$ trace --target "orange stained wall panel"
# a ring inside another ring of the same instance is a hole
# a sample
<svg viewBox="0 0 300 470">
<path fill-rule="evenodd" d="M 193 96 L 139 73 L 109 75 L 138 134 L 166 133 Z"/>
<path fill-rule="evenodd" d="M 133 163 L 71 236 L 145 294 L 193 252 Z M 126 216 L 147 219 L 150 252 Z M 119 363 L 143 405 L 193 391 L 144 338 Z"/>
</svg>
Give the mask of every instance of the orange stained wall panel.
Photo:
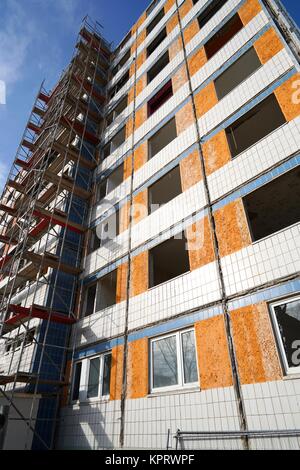
<svg viewBox="0 0 300 470">
<path fill-rule="evenodd" d="M 183 66 L 179 68 L 172 78 L 172 84 L 173 94 L 174 94 L 188 81 L 188 77 L 186 67 L 184 64 Z"/>
<path fill-rule="evenodd" d="M 189 102 L 180 109 L 175 116 L 176 122 L 177 135 L 178 135 L 183 132 L 194 123 L 194 115 L 192 103 L 190 100 Z"/>
<path fill-rule="evenodd" d="M 124 176 L 123 181 L 124 181 L 129 177 L 131 176 L 132 170 L 132 155 L 131 155 L 125 159 L 124 164 Z"/>
<path fill-rule="evenodd" d="M 200 373 L 200 386 L 201 390 L 224 387 L 228 387 L 233 385 L 231 366 L 227 342 L 226 333 L 223 316 L 221 315 L 215 317 L 200 321 L 195 324 L 195 330 L 197 349 L 199 371 Z"/>
<path fill-rule="evenodd" d="M 147 217 L 148 213 L 148 190 L 146 189 L 137 194 L 133 199 L 133 203 L 132 214 L 133 224 L 137 223 L 146 217 Z"/>
<path fill-rule="evenodd" d="M 148 392 L 148 338 L 143 338 L 129 343 L 128 350 L 127 384 L 127 397 L 133 399 L 141 398 L 147 396 Z"/>
<path fill-rule="evenodd" d="M 215 218 L 217 238 L 218 238 L 220 256 L 223 257 L 238 251 L 248 246 L 252 243 L 242 199 L 238 199 L 217 210 L 214 214 Z"/>
<path fill-rule="evenodd" d="M 175 0 L 167 0 L 164 6 L 164 11 L 166 15 L 167 13 L 172 7 L 175 3 Z"/>
<path fill-rule="evenodd" d="M 111 367 L 110 390 L 110 400 L 120 400 L 122 395 L 123 368 L 123 363 L 124 351 L 123 344 L 112 349 L 112 363 Z"/>
<path fill-rule="evenodd" d="M 282 379 L 282 373 L 267 306 L 264 302 L 259 304 L 252 305 L 230 312 L 233 335 L 234 344 L 236 352 L 238 367 L 241 383 L 246 384 L 278 380 Z"/>
<path fill-rule="evenodd" d="M 173 41 L 172 43 L 169 47 L 168 52 L 169 50 L 169 57 L 170 63 L 182 50 L 182 41 L 180 37 Z"/>
<path fill-rule="evenodd" d="M 202 173 L 200 159 L 198 150 L 195 150 L 182 160 L 180 162 L 180 174 L 181 178 L 182 192 L 187 190 L 202 179 Z"/>
<path fill-rule="evenodd" d="M 202 145 L 203 156 L 205 164 L 206 174 L 209 175 L 220 168 L 228 163 L 231 159 L 231 154 L 227 139 L 226 134 L 224 130 L 222 130 Z"/>
<path fill-rule="evenodd" d="M 129 226 L 130 207 L 130 203 L 128 200 L 119 210 L 119 232 L 121 233 L 127 230 Z"/>
<path fill-rule="evenodd" d="M 149 142 L 145 141 L 135 150 L 134 155 L 134 171 L 136 171 L 138 170 L 147 162 L 148 158 L 148 143 Z"/>
<path fill-rule="evenodd" d="M 148 118 L 147 113 L 147 103 L 145 103 L 136 111 L 135 122 L 135 127 L 136 129 L 140 127 L 147 119 Z"/>
<path fill-rule="evenodd" d="M 183 34 L 184 38 L 185 45 L 187 45 L 200 30 L 198 20 L 196 19 L 194 19 L 184 30 Z"/>
<path fill-rule="evenodd" d="M 238 12 L 244 26 L 246 26 L 256 15 L 262 11 L 262 7 L 259 0 L 247 0 L 247 2 L 240 8 Z"/>
<path fill-rule="evenodd" d="M 300 115 L 300 73 L 297 73 L 275 90 L 275 95 L 278 101 L 282 111 L 287 121 L 289 122 L 293 120 Z"/>
<path fill-rule="evenodd" d="M 284 45 L 277 34 L 273 28 L 271 28 L 263 34 L 254 44 L 254 47 L 260 60 L 263 65 L 266 63 L 274 56 L 283 49 Z"/>
<path fill-rule="evenodd" d="M 181 18 L 181 20 L 186 16 L 193 7 L 193 1 L 191 0 L 185 0 L 182 5 L 179 9 L 179 13 Z"/>
<path fill-rule="evenodd" d="M 190 266 L 191 271 L 198 269 L 203 266 L 215 260 L 214 249 L 209 220 L 207 216 L 192 225 L 187 228 L 186 232 L 188 243 L 189 256 Z"/>
<path fill-rule="evenodd" d="M 197 51 L 192 57 L 188 59 L 188 64 L 190 75 L 192 76 L 199 70 L 200 70 L 203 65 L 207 62 L 207 58 L 206 53 L 204 47 L 203 47 Z"/>
<path fill-rule="evenodd" d="M 149 279 L 149 269 L 148 264 L 149 256 L 148 251 L 145 251 L 136 256 L 132 259 L 131 270 L 131 276 L 130 297 L 142 294 L 148 290 L 149 282 L 148 277 Z"/>
<path fill-rule="evenodd" d="M 128 265 L 129 264 L 125 263 L 123 264 L 117 268 L 117 278 L 116 299 L 116 303 L 119 303 L 125 301 L 127 297 L 127 283 Z"/>
<path fill-rule="evenodd" d="M 61 401 L 61 406 L 63 407 L 68 405 L 69 392 L 69 390 L 71 394 L 71 388 L 68 384 L 67 386 L 64 386 L 62 390 Z M 66 364 L 65 373 L 65 382 L 71 382 L 71 377 L 72 361 L 68 360 Z"/>
<path fill-rule="evenodd" d="M 207 86 L 200 91 L 195 97 L 195 104 L 197 116 L 197 118 L 199 118 L 209 111 L 212 108 L 218 103 L 218 99 L 216 93 L 215 86 L 213 82 L 210 82 Z"/>
</svg>

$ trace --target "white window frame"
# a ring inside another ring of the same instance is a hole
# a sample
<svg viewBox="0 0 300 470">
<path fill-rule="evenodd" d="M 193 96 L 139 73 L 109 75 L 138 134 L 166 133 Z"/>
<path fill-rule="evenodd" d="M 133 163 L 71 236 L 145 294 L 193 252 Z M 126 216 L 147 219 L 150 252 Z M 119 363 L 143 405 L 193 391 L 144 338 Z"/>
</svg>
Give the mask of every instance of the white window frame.
<svg viewBox="0 0 300 470">
<path fill-rule="evenodd" d="M 170 391 L 182 390 L 186 389 L 199 388 L 200 384 L 200 378 L 198 362 L 197 347 L 195 332 L 195 328 L 189 328 L 181 330 L 174 331 L 165 335 L 154 337 L 150 339 L 150 393 L 156 393 Z M 178 384 L 170 386 L 160 387 L 154 387 L 154 371 L 153 350 L 152 345 L 156 342 L 173 336 L 177 337 L 176 338 L 176 352 L 177 356 L 178 376 Z M 182 335 L 189 332 L 193 332 L 194 338 L 196 361 L 198 380 L 195 382 L 188 383 L 184 383 L 184 367 L 183 360 L 182 339 Z"/>
<path fill-rule="evenodd" d="M 103 387 L 104 358 L 112 354 L 112 351 L 107 351 L 107 352 L 94 356 L 74 362 L 72 382 L 71 393 L 71 403 L 75 404 L 79 402 L 92 402 L 101 400 L 106 401 L 110 399 L 110 394 L 102 395 Z M 99 378 L 98 393 L 97 397 L 88 398 L 88 383 L 89 379 L 90 365 L 91 361 L 100 357 L 100 369 Z M 80 363 L 82 364 L 81 369 L 81 373 L 79 385 L 79 397 L 77 400 L 73 400 L 73 396 L 75 381 L 75 377 L 76 365 Z"/>
<path fill-rule="evenodd" d="M 275 307 L 283 304 L 287 304 L 296 301 L 300 301 L 300 295 L 295 297 L 284 298 L 279 301 L 274 302 L 269 304 L 271 315 L 272 322 L 275 332 L 275 334 L 279 350 L 280 355 L 284 368 L 286 375 L 291 375 L 300 374 L 300 366 L 290 367 L 288 363 L 284 346 L 281 336 L 279 327 L 275 312 Z"/>
</svg>

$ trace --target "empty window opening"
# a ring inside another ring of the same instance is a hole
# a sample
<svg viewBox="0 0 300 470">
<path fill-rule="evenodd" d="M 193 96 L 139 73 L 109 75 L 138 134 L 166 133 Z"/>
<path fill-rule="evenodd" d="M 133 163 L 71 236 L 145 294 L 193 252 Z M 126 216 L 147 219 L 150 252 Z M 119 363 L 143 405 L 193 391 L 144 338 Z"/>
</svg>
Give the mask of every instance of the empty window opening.
<svg viewBox="0 0 300 470">
<path fill-rule="evenodd" d="M 106 144 L 103 148 L 103 160 L 113 153 L 113 152 L 125 142 L 126 138 L 126 126 L 124 126 L 111 140 L 111 141 Z"/>
<path fill-rule="evenodd" d="M 123 87 L 128 81 L 129 79 L 129 71 L 127 71 L 120 79 L 117 83 L 112 89 L 110 92 L 110 99 L 112 99 Z"/>
<path fill-rule="evenodd" d="M 100 311 L 116 304 L 116 298 L 117 276 L 117 269 L 102 278 L 98 281 L 97 292 L 96 311 Z"/>
<path fill-rule="evenodd" d="M 83 313 L 85 317 L 93 314 L 95 309 L 95 302 L 97 286 L 96 284 L 92 284 L 94 285 L 88 287 L 86 290 L 84 305 Z"/>
<path fill-rule="evenodd" d="M 81 376 L 82 364 L 81 362 L 75 364 L 75 369 L 73 382 L 72 401 L 76 401 L 79 399 L 80 383 Z"/>
<path fill-rule="evenodd" d="M 243 24 L 238 14 L 237 14 L 227 22 L 204 46 L 208 61 L 212 56 L 213 56 L 227 43 L 243 28 Z"/>
<path fill-rule="evenodd" d="M 300 221 L 300 168 L 292 170 L 253 192 L 243 198 L 245 209 L 247 214 L 253 241 L 259 240 L 276 232 L 294 224 Z"/>
<path fill-rule="evenodd" d="M 158 181 L 151 186 L 150 186 L 148 191 L 149 197 L 149 213 L 151 213 L 158 209 L 162 205 L 167 203 L 182 193 L 182 189 L 179 166 L 177 166 L 165 175 Z"/>
<path fill-rule="evenodd" d="M 261 67 L 261 63 L 255 50 L 252 46 L 248 51 L 244 54 L 226 70 L 215 80 L 215 86 L 217 95 L 219 100 L 220 100 L 233 90 L 236 87 L 245 80 L 252 74 Z"/>
<path fill-rule="evenodd" d="M 130 59 L 131 53 L 130 48 L 124 55 L 118 63 L 114 68 L 112 71 L 112 75 L 115 76 L 119 71 L 128 61 Z"/>
<path fill-rule="evenodd" d="M 195 337 L 194 330 L 192 329 L 173 333 L 169 335 L 157 338 L 151 340 L 151 390 L 166 388 L 176 388 L 194 385 L 198 385 L 198 372 L 196 354 Z"/>
<path fill-rule="evenodd" d="M 153 135 L 148 142 L 148 150 L 149 160 L 153 157 L 171 142 L 177 137 L 176 123 L 175 118 L 173 118 Z"/>
<path fill-rule="evenodd" d="M 115 56 L 117 56 L 119 52 L 123 49 L 129 40 L 131 39 L 132 33 L 130 30 L 123 40 L 119 46 L 116 51 Z"/>
<path fill-rule="evenodd" d="M 147 57 L 149 57 L 159 46 L 164 40 L 167 36 L 166 28 L 164 27 L 162 30 L 151 43 L 147 48 Z"/>
<path fill-rule="evenodd" d="M 271 310 L 274 327 L 284 367 L 287 374 L 299 374 L 300 370 L 299 344 L 300 332 L 300 297 L 294 298 L 286 299 L 271 305 Z"/>
<path fill-rule="evenodd" d="M 198 21 L 200 29 L 204 27 L 208 22 L 225 4 L 229 0 L 213 0 L 209 5 L 198 17 Z"/>
<path fill-rule="evenodd" d="M 226 133 L 232 157 L 236 156 L 250 147 L 262 139 L 282 125 L 286 123 L 286 120 L 274 94 L 272 94 L 258 105 L 243 116 L 226 129 Z"/>
<path fill-rule="evenodd" d="M 148 117 L 152 115 L 155 112 L 167 101 L 173 96 L 172 80 L 170 80 L 149 100 L 148 105 Z"/>
<path fill-rule="evenodd" d="M 154 9 L 158 4 L 161 1 L 159 0 L 154 0 L 151 4 L 146 11 L 146 15 L 149 16 Z"/>
<path fill-rule="evenodd" d="M 149 270 L 150 276 L 149 283 L 150 287 L 154 287 L 177 277 L 189 271 L 190 269 L 189 258 L 185 234 L 184 232 L 176 237 L 178 238 L 172 238 L 151 249 L 149 252 Z"/>
<path fill-rule="evenodd" d="M 125 95 L 125 96 L 118 104 L 107 116 L 106 121 L 108 126 L 112 124 L 112 123 L 126 108 L 128 104 L 128 95 Z"/>
<path fill-rule="evenodd" d="M 117 167 L 106 179 L 98 184 L 97 189 L 97 202 L 99 202 L 106 197 L 106 195 L 113 191 L 116 188 L 123 182 L 124 170 L 124 163 L 123 163 Z"/>
<path fill-rule="evenodd" d="M 119 210 L 117 210 L 95 227 L 92 232 L 92 236 L 91 241 L 92 241 L 94 250 L 104 246 L 115 238 L 119 235 L 120 225 L 120 214 Z"/>
<path fill-rule="evenodd" d="M 163 55 L 154 65 L 148 72 L 147 76 L 147 80 L 148 84 L 166 67 L 169 63 L 169 53 L 167 50 Z"/>
<path fill-rule="evenodd" d="M 146 33 L 148 36 L 153 29 L 154 29 L 164 16 L 164 8 L 162 8 L 159 12 L 147 27 L 146 29 Z"/>
</svg>

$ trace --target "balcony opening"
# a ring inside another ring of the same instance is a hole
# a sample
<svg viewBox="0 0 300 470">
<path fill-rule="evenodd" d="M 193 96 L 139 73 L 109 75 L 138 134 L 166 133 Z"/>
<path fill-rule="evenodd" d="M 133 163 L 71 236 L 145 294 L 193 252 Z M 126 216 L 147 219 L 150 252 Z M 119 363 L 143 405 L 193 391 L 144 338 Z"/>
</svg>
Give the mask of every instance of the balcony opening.
<svg viewBox="0 0 300 470">
<path fill-rule="evenodd" d="M 161 1 L 159 0 L 154 0 L 151 4 L 147 9 L 146 11 L 146 15 L 149 16 L 154 9 L 158 4 Z"/>
<path fill-rule="evenodd" d="M 85 298 L 83 312 L 85 317 L 93 314 L 95 310 L 95 301 L 97 288 L 97 284 L 93 284 L 93 285 L 88 287 L 86 290 L 85 294 Z"/>
<path fill-rule="evenodd" d="M 286 123 L 286 120 L 277 101 L 276 97 L 272 94 L 258 105 L 243 116 L 226 129 L 226 133 L 232 157 L 235 157 L 265 137 L 279 127 Z"/>
<path fill-rule="evenodd" d="M 193 5 L 196 5 L 197 4 L 199 0 L 191 0 L 193 1 Z"/>
<path fill-rule="evenodd" d="M 131 39 L 132 33 L 130 30 L 128 33 L 120 44 L 115 53 L 115 56 L 117 56 L 119 52 L 123 49 L 129 40 Z"/>
<path fill-rule="evenodd" d="M 129 69 L 120 79 L 110 92 L 110 99 L 112 99 L 123 87 L 129 80 Z"/>
<path fill-rule="evenodd" d="M 208 41 L 204 46 L 208 61 L 211 58 L 227 43 L 243 28 L 243 24 L 238 14 L 236 14 Z"/>
<path fill-rule="evenodd" d="M 178 165 L 151 186 L 150 186 L 148 191 L 149 197 L 149 213 L 152 213 L 156 210 L 161 206 L 167 203 L 182 193 L 182 187 L 181 182 L 179 165 Z"/>
<path fill-rule="evenodd" d="M 102 278 L 98 281 L 96 307 L 96 311 L 100 311 L 111 306 L 116 304 L 116 299 L 117 277 L 117 269 Z"/>
<path fill-rule="evenodd" d="M 149 84 L 169 63 L 169 53 L 167 50 L 163 55 L 148 72 L 147 75 L 147 83 Z"/>
<path fill-rule="evenodd" d="M 150 287 L 154 287 L 177 277 L 189 271 L 190 269 L 189 258 L 186 243 L 185 233 L 184 232 L 176 236 L 179 238 L 172 238 L 151 249 L 149 252 L 149 283 Z"/>
<path fill-rule="evenodd" d="M 208 22 L 225 4 L 229 0 L 213 0 L 209 5 L 198 17 L 198 21 L 200 29 L 204 27 Z"/>
<path fill-rule="evenodd" d="M 154 29 L 164 16 L 164 8 L 162 8 L 159 12 L 147 27 L 146 29 L 146 33 L 148 36 L 153 29 Z"/>
<path fill-rule="evenodd" d="M 115 120 L 126 108 L 128 104 L 128 95 L 126 94 L 114 109 L 108 114 L 106 119 L 107 125 L 108 126 L 112 124 Z"/>
<path fill-rule="evenodd" d="M 151 43 L 147 48 L 147 57 L 149 57 L 159 46 L 164 40 L 167 36 L 166 26 L 162 30 Z"/>
<path fill-rule="evenodd" d="M 300 168 L 297 167 L 274 180 L 253 192 L 243 198 L 244 206 L 247 214 L 253 241 L 259 240 L 300 221 Z"/>
<path fill-rule="evenodd" d="M 112 75 L 115 76 L 119 71 L 128 61 L 130 59 L 131 53 L 130 48 L 124 55 L 118 63 L 114 68 L 112 71 Z"/>
<path fill-rule="evenodd" d="M 113 153 L 113 152 L 125 142 L 126 138 L 126 126 L 124 126 L 113 138 L 113 139 L 104 146 L 103 151 L 103 160 Z"/>
<path fill-rule="evenodd" d="M 167 84 L 166 84 L 149 100 L 148 105 L 148 117 L 149 117 L 153 114 L 167 101 L 173 96 L 172 81 L 171 79 Z"/>
<path fill-rule="evenodd" d="M 245 80 L 257 70 L 261 67 L 261 63 L 255 50 L 252 46 L 248 51 L 244 54 L 235 62 L 224 72 L 215 80 L 215 86 L 217 94 L 219 101 Z"/>
<path fill-rule="evenodd" d="M 105 180 L 98 184 L 97 189 L 97 202 L 99 202 L 123 182 L 124 170 L 124 163 L 123 163 L 117 167 Z"/>
<path fill-rule="evenodd" d="M 148 142 L 148 158 L 150 159 L 153 157 L 171 142 L 177 137 L 176 122 L 174 117 L 151 137 Z"/>
</svg>

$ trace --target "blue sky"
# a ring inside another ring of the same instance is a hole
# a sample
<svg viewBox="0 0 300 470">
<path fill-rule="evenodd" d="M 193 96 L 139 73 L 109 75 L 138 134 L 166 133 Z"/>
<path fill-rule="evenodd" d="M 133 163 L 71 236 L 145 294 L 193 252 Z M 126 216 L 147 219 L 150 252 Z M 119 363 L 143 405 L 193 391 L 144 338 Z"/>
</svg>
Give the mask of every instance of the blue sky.
<svg viewBox="0 0 300 470">
<path fill-rule="evenodd" d="M 0 190 L 6 178 L 32 107 L 34 98 L 41 83 L 44 78 L 46 87 L 50 90 L 58 78 L 62 70 L 68 63 L 73 54 L 74 46 L 82 18 L 87 14 L 100 22 L 104 27 L 103 34 L 108 41 L 112 41 L 116 44 L 120 41 L 145 9 L 150 4 L 150 0 L 11 0 L 0 0 L 1 7 L 0 28 L 0 81 L 6 81 L 6 105 L 0 104 Z M 300 15 L 299 0 L 282 0 L 299 25 Z"/>
</svg>

